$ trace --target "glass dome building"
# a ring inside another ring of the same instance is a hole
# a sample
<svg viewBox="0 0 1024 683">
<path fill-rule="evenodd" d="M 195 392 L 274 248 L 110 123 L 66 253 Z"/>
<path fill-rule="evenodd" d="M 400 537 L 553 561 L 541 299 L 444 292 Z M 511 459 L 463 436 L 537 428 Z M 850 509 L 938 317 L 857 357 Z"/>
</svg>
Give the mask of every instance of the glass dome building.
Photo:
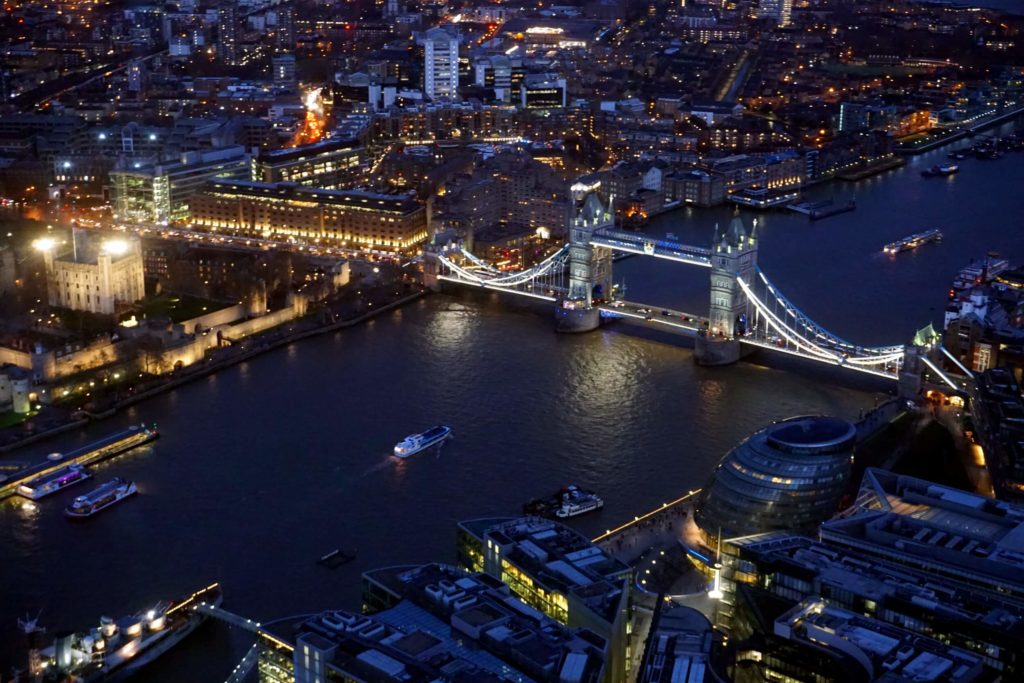
<svg viewBox="0 0 1024 683">
<path fill-rule="evenodd" d="M 717 537 L 728 538 L 779 530 L 813 534 L 819 525 L 835 513 L 851 475 L 852 458 L 856 439 L 856 427 L 848 421 L 836 417 L 809 416 L 788 419 L 771 425 L 753 434 L 727 454 L 714 472 L 695 513 L 695 520 L 709 546 L 714 547 Z"/>
</svg>

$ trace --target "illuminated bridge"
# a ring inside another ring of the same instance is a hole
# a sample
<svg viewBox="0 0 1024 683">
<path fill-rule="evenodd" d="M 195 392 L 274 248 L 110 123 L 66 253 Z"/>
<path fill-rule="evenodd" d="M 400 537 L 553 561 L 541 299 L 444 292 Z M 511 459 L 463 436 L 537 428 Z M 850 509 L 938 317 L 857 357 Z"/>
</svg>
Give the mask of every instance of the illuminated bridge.
<svg viewBox="0 0 1024 683">
<path fill-rule="evenodd" d="M 919 378 L 924 366 L 952 387 L 961 388 L 932 362 L 922 348 L 912 345 L 866 346 L 844 339 L 818 324 L 783 294 L 757 265 L 757 228 L 748 233 L 741 219 L 735 218 L 726 230 L 717 229 L 711 249 L 614 230 L 612 213 L 592 191 L 582 199 L 570 226 L 570 242 L 536 265 L 516 272 L 501 271 L 459 246 L 425 252 L 425 280 L 436 287 L 444 281 L 554 302 L 559 331 L 582 332 L 598 328 L 602 318 L 620 318 L 694 336 L 696 362 L 706 365 L 729 365 L 756 347 L 895 381 L 904 371 Z M 709 269 L 711 283 L 708 313 L 692 314 L 621 300 L 611 281 L 613 253 L 638 254 Z"/>
</svg>

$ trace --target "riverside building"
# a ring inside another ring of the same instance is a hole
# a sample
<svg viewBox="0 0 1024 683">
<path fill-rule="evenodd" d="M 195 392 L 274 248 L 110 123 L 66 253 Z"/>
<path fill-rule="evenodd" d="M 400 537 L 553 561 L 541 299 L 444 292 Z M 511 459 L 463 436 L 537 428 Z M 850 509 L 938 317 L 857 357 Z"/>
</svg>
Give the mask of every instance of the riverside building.
<svg viewBox="0 0 1024 683">
<path fill-rule="evenodd" d="M 609 644 L 604 682 L 626 681 L 629 650 L 627 627 L 631 594 L 632 568 L 609 555 L 576 531 L 555 522 L 536 518 L 488 518 L 460 522 L 458 526 L 458 554 L 460 566 L 470 571 L 486 573 L 501 580 L 527 605 L 571 628 L 585 628 L 601 636 Z"/>
<path fill-rule="evenodd" d="M 260 629 L 258 665 L 261 683 L 285 683 L 317 681 L 358 681 L 418 683 L 445 681 L 456 683 L 497 683 L 508 681 L 599 683 L 604 675 L 605 640 L 590 631 L 564 627 L 518 600 L 504 584 L 485 573 L 470 574 L 450 566 L 432 564 L 379 569 L 364 574 L 364 614 L 336 610 L 276 621 Z"/>
<path fill-rule="evenodd" d="M 850 475 L 856 432 L 854 425 L 839 418 L 817 416 L 794 418 L 776 423 L 755 433 L 727 454 L 715 471 L 710 484 L 696 511 L 695 520 L 709 547 L 714 547 L 718 538 L 728 538 L 775 530 L 787 530 L 810 533 L 836 512 Z"/>
<path fill-rule="evenodd" d="M 190 207 L 192 225 L 196 228 L 258 238 L 286 240 L 309 244 L 320 243 L 354 249 L 399 252 L 410 249 L 428 238 L 428 214 L 425 206 L 406 196 L 385 195 L 353 190 L 349 191 L 307 188 L 291 183 L 264 183 L 245 181 L 216 181 L 208 184 L 204 191 L 193 197 Z"/>
</svg>

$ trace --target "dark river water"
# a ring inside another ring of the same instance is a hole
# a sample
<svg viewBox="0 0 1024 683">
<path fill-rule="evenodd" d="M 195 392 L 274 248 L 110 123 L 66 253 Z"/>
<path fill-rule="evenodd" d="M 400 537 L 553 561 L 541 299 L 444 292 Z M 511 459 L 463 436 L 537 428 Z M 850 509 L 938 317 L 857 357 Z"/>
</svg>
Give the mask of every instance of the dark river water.
<svg viewBox="0 0 1024 683">
<path fill-rule="evenodd" d="M 161 440 L 101 467 L 100 480 L 116 475 L 136 480 L 141 494 L 87 523 L 71 524 L 60 514 L 76 490 L 42 500 L 36 512 L 0 505 L 0 672 L 23 659 L 16 617 L 42 610 L 41 622 L 51 630 L 87 627 L 104 614 L 116 616 L 220 580 L 228 608 L 260 620 L 333 607 L 358 608 L 360 571 L 389 564 L 453 560 L 456 520 L 517 512 L 524 501 L 573 481 L 597 490 L 607 501 L 603 512 L 577 522 L 582 531 L 595 534 L 703 484 L 717 461 L 744 436 L 772 420 L 812 411 L 855 418 L 888 387 L 883 380 L 852 378 L 827 367 L 762 357 L 727 368 L 695 368 L 687 341 L 620 325 L 579 336 L 556 335 L 545 306 L 472 293 L 432 296 L 357 328 L 292 345 L 143 403 L 109 421 L 14 455 L 26 461 L 88 442 L 132 422 L 156 422 Z M 995 250 L 1018 262 L 1024 255 L 1024 153 L 997 161 L 966 161 L 951 179 L 923 179 L 918 171 L 945 158 L 937 151 L 900 170 L 855 184 L 837 183 L 813 190 L 812 197 L 856 197 L 857 211 L 816 222 L 792 213 L 743 214 L 759 220 L 761 266 L 780 288 L 819 322 L 858 344 L 901 343 L 931 319 L 939 323 L 949 281 L 970 258 Z M 707 310 L 707 271 L 636 256 L 616 264 L 616 280 L 625 279 L 629 299 L 695 311 Z M 245 640 L 219 624 L 200 631 L 147 672 L 146 681 L 222 681 L 246 648 Z M 678 212 L 655 219 L 651 233 L 674 232 L 686 242 L 708 244 L 715 222 L 727 223 L 733 212 L 724 209 Z M 441 450 L 398 463 L 387 455 L 397 439 L 440 422 L 452 425 L 456 437 Z M 894 259 L 881 257 L 883 243 L 932 226 L 944 229 L 946 241 Z M 337 547 L 358 549 L 358 560 L 334 571 L 315 565 L 315 558 Z"/>
</svg>

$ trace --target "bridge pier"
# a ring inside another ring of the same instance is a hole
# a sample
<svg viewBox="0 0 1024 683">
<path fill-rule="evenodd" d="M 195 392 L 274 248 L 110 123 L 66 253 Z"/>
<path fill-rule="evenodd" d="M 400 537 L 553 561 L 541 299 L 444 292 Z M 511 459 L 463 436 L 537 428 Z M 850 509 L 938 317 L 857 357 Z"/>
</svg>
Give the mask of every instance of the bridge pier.
<svg viewBox="0 0 1024 683">
<path fill-rule="evenodd" d="M 440 264 L 435 253 L 428 249 L 424 250 L 422 281 L 424 286 L 435 292 L 441 291 L 441 282 L 438 276 L 440 272 Z"/>
<path fill-rule="evenodd" d="M 706 366 L 719 366 L 732 364 L 738 362 L 744 353 L 740 341 L 734 339 L 710 338 L 705 334 L 698 334 L 695 340 L 694 359 L 697 365 Z"/>
<path fill-rule="evenodd" d="M 556 324 L 556 331 L 562 333 L 578 333 L 587 332 L 597 329 L 601 322 L 599 309 L 595 307 L 575 308 L 566 308 L 563 301 L 563 305 L 556 306 L 555 312 Z"/>
</svg>

